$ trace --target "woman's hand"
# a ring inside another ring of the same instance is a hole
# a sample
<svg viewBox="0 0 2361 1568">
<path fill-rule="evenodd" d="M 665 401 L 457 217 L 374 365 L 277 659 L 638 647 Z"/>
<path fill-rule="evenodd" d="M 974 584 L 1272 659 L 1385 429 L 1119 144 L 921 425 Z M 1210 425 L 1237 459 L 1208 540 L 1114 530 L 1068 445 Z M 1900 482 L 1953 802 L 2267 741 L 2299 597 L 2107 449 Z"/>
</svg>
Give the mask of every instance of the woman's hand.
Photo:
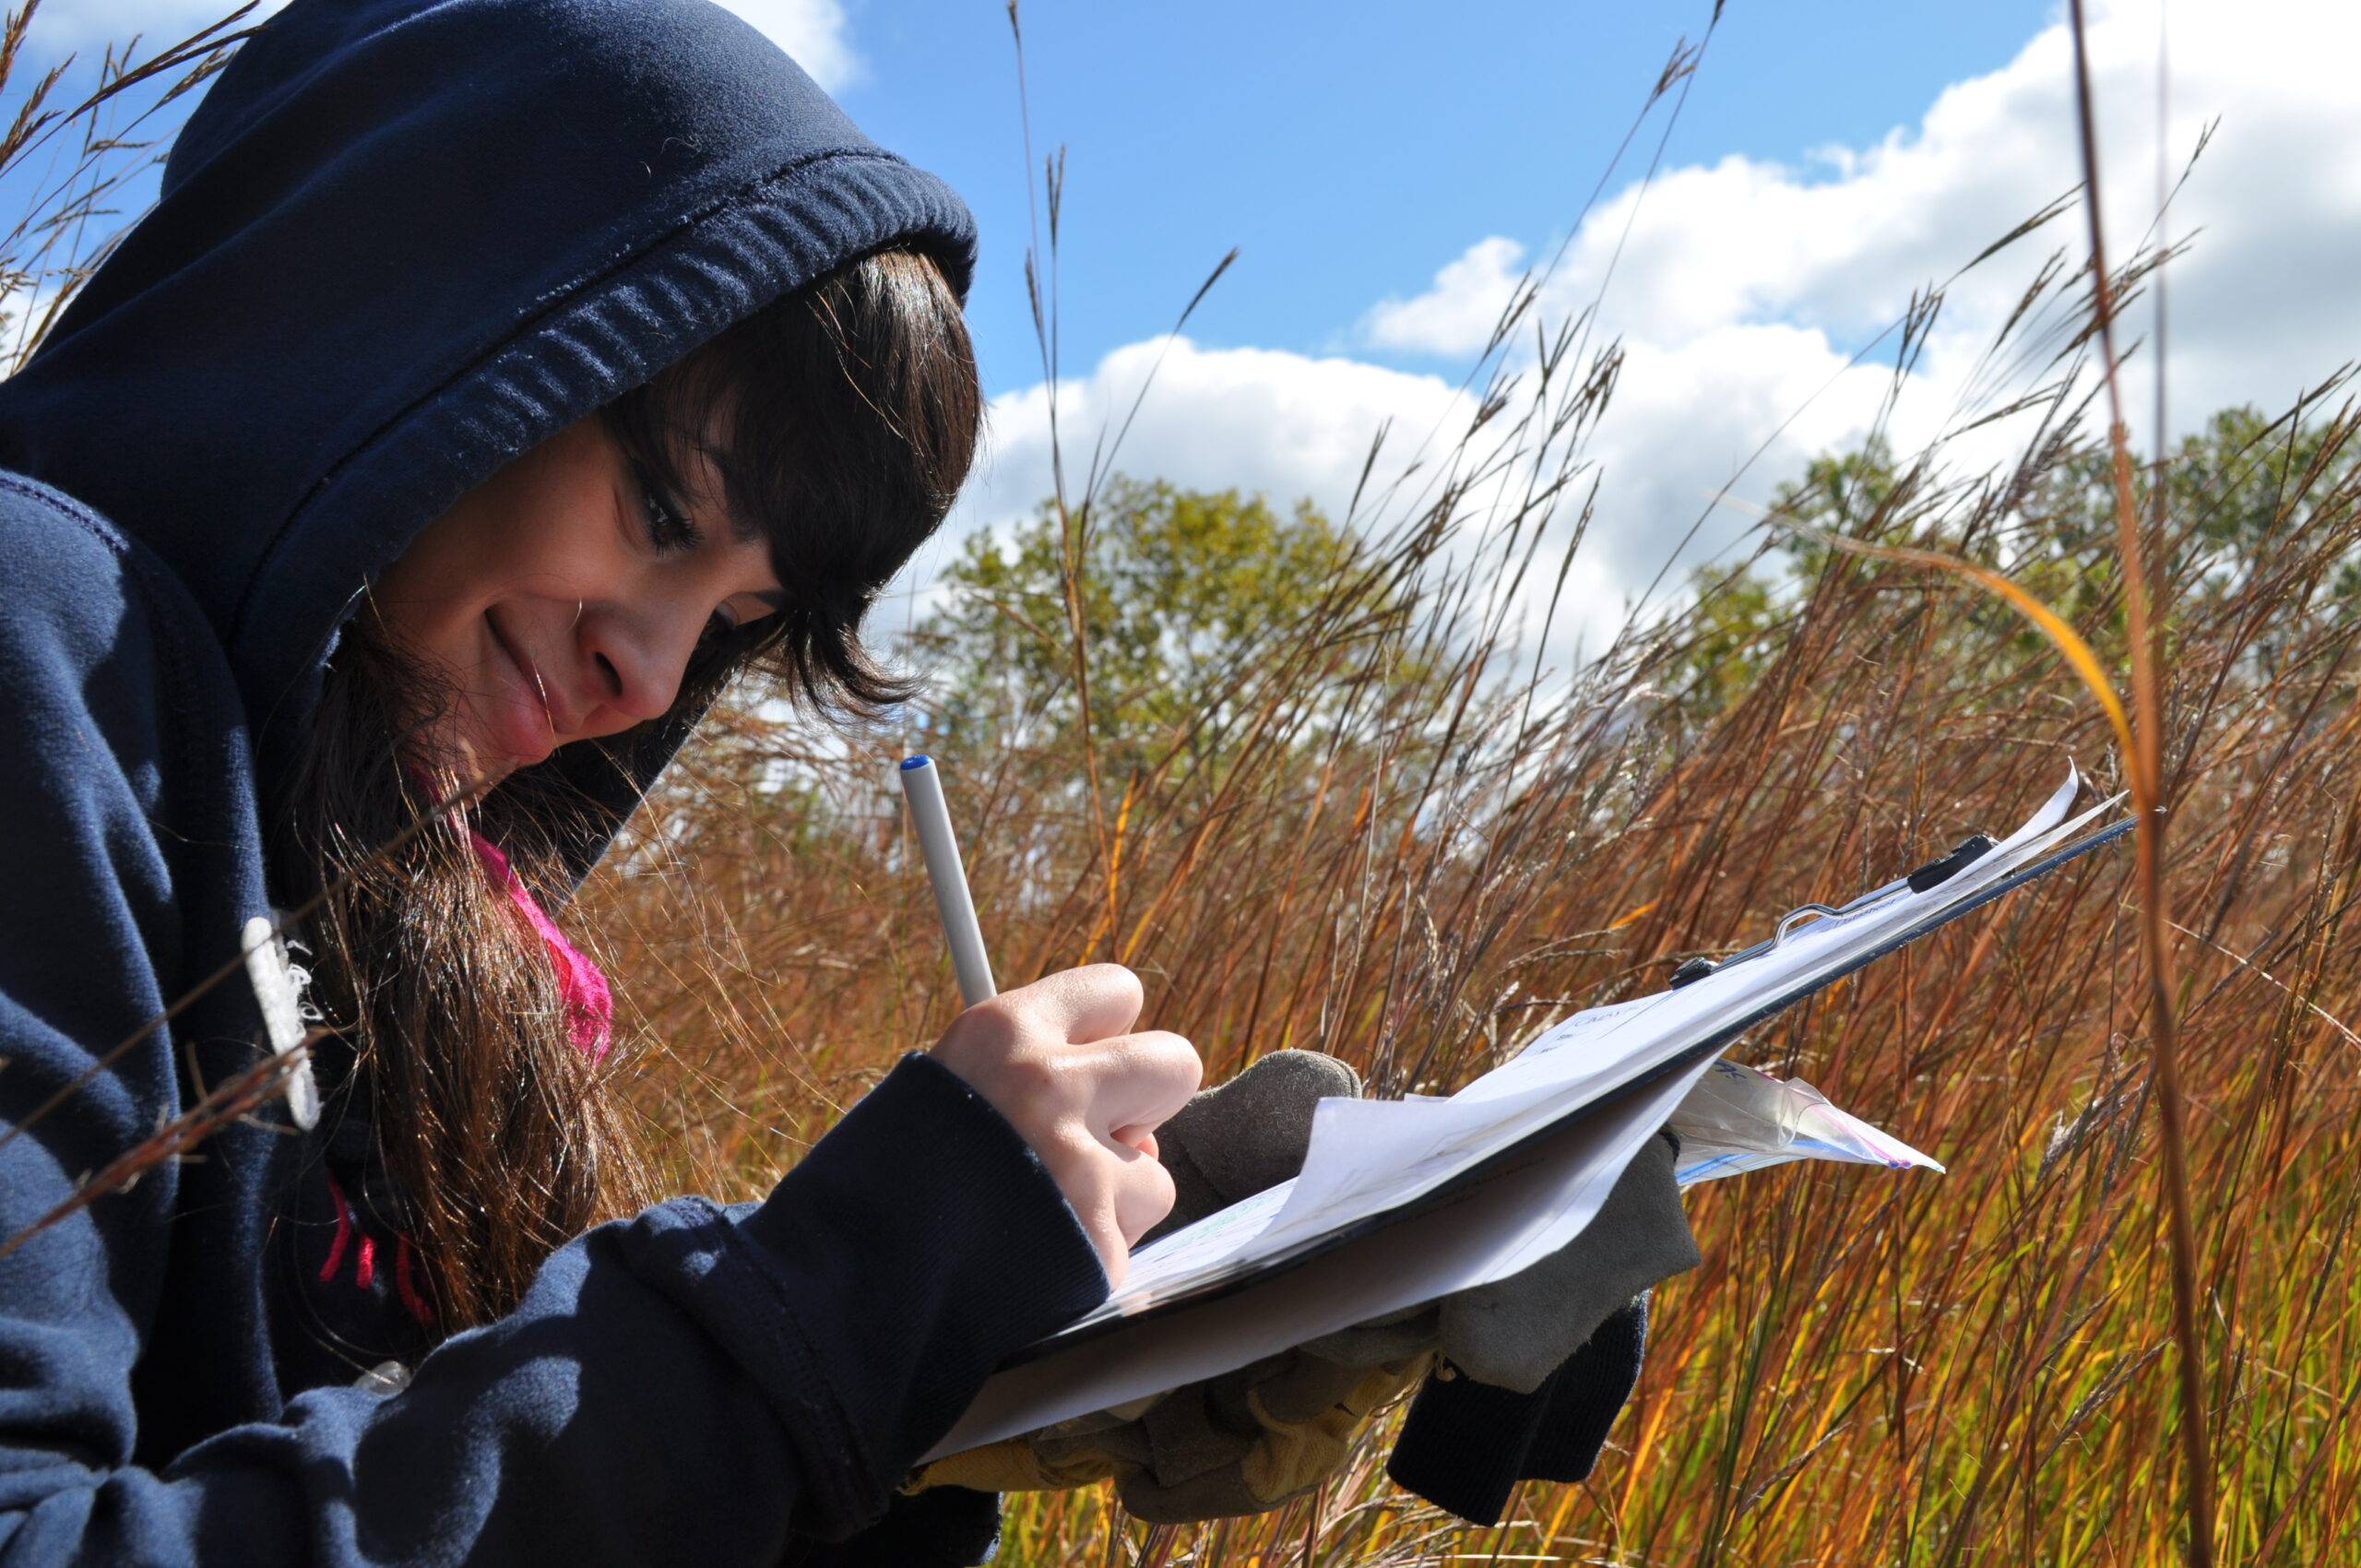
<svg viewBox="0 0 2361 1568">
<path fill-rule="evenodd" d="M 954 1022 L 931 1052 L 1002 1113 L 1034 1149 L 1070 1203 L 1099 1256 L 1110 1285 L 1121 1282 L 1131 1244 L 1167 1215 L 1174 1201 L 1173 1181 L 1157 1160 L 1154 1129 L 1184 1105 L 1199 1085 L 1203 1066 L 1191 1042 L 1168 1031 L 1130 1032 L 1144 1000 L 1134 974 L 1116 964 L 1097 964 L 1058 973 L 970 1008 Z"/>
</svg>

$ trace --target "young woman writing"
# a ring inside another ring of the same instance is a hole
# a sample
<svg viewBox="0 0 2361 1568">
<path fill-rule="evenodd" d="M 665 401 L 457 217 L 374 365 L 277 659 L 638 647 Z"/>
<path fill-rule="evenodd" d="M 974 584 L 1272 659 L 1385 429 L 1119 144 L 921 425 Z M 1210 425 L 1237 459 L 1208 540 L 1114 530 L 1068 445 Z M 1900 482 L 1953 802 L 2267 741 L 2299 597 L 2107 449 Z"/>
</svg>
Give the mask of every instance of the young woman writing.
<svg viewBox="0 0 2361 1568">
<path fill-rule="evenodd" d="M 1003 1446 L 899 1490 L 1004 1356 L 1094 1306 L 1176 1197 L 1154 1131 L 1189 1101 L 1200 1067 L 1185 1040 L 1137 1027 L 1138 983 L 1111 965 L 1060 973 L 966 1012 L 930 1052 L 908 1056 L 759 1204 L 652 1203 L 602 1099 L 611 1012 L 605 981 L 552 919 L 735 670 L 767 661 L 819 708 L 873 709 L 902 695 L 859 640 L 868 603 L 943 518 L 972 459 L 982 402 L 960 314 L 974 238 L 955 196 L 872 144 L 777 50 L 707 0 L 293 0 L 239 51 L 178 137 L 159 198 L 0 395 L 0 1563 L 972 1563 L 991 1547 L 997 1486 L 1117 1483 L 1144 1516 L 1190 1518 L 1269 1507 L 1318 1483 L 1372 1410 L 1447 1358 L 1482 1375 L 1428 1382 L 1408 1420 L 1395 1474 L 1472 1516 L 1497 1513 L 1518 1477 L 1584 1474 L 1639 1365 L 1638 1290 L 1694 1258 L 1664 1156 L 1635 1164 L 1608 1251 L 1563 1253 L 1483 1300 L 1445 1303 L 1183 1390 L 1143 1422 Z M 80 1184 L 270 1050 L 264 982 L 210 983 L 279 911 L 306 968 L 316 1094 L 223 1127 L 195 1156 L 91 1196 Z M 1173 1128 L 1192 1214 L 1285 1175 L 1337 1073 L 1293 1061 Z"/>
<path fill-rule="evenodd" d="M 0 1261 L 0 1559 L 44 1563 L 970 1562 L 991 1537 L 989 1496 L 942 1491 L 888 1508 L 896 1487 L 1004 1354 L 1090 1306 L 1172 1197 L 1149 1131 L 1196 1087 L 1195 1054 L 1174 1035 L 1136 1031 L 1137 983 L 1111 966 L 1059 974 L 966 1014 L 931 1053 L 908 1058 L 759 1206 L 647 1202 L 602 1102 L 606 987 L 547 915 L 599 855 L 732 669 L 767 659 L 819 704 L 869 708 L 897 695 L 858 640 L 867 603 L 941 520 L 970 462 L 981 403 L 958 307 L 973 256 L 969 217 L 946 187 L 873 146 L 775 47 L 701 0 L 297 0 L 241 49 L 178 138 L 157 208 L 121 244 L 25 372 L 0 386 L 0 1236 L 16 1237 L 199 1093 L 255 1061 L 265 1023 L 242 980 L 191 995 L 257 918 L 318 902 L 297 930 L 321 1022 L 315 1125 L 274 1108 L 29 1239 Z"/>
</svg>

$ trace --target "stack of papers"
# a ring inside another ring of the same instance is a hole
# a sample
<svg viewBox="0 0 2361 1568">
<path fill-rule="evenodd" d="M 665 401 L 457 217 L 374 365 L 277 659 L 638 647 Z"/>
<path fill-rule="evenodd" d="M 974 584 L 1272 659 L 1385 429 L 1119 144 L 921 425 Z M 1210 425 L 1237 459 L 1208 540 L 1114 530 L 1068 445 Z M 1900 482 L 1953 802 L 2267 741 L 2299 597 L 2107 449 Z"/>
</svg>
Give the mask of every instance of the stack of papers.
<svg viewBox="0 0 2361 1568">
<path fill-rule="evenodd" d="M 1216 1375 L 1329 1331 L 1518 1273 L 1566 1245 L 1590 1223 L 1634 1152 L 1668 1122 L 1684 1137 L 1679 1173 L 1684 1184 L 1802 1158 L 1940 1170 L 1927 1157 L 1830 1105 L 1808 1086 L 1782 1082 L 1717 1060 L 1744 1030 L 1848 972 L 2128 830 L 2129 823 L 2085 834 L 2114 802 L 2069 817 L 2082 780 L 2073 771 L 2018 831 L 1929 887 L 1900 881 L 1805 922 L 1791 915 L 1777 937 L 1689 984 L 1574 1016 L 1536 1036 L 1512 1059 L 1446 1099 L 1322 1101 L 1301 1174 L 1136 1253 L 1125 1281 L 1100 1308 L 1031 1348 L 994 1378 L 931 1458 Z"/>
</svg>

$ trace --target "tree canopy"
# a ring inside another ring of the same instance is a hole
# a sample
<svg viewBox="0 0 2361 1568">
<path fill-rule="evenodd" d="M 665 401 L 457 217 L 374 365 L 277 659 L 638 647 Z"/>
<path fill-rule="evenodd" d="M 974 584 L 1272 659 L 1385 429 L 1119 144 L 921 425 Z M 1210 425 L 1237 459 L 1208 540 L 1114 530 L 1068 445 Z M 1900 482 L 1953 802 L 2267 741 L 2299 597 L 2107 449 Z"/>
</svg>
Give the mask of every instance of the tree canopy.
<svg viewBox="0 0 2361 1568">
<path fill-rule="evenodd" d="M 1295 656 L 1308 627 L 1333 637 L 1339 612 L 1366 623 L 1384 615 L 1394 596 L 1349 536 L 1306 499 L 1285 510 L 1235 489 L 1210 493 L 1118 476 L 1106 484 L 1087 511 L 1064 519 L 1051 503 L 1012 529 L 973 535 L 943 576 L 944 599 L 914 638 L 936 675 L 936 724 L 949 744 L 1009 743 L 1062 751 L 1082 720 L 1086 682 L 1092 742 L 1111 767 L 1140 766 L 1177 746 L 1200 762 L 1216 755 L 1243 719 L 1271 664 Z"/>
<path fill-rule="evenodd" d="M 1926 469 L 1902 465 L 1881 436 L 1847 451 L 1823 453 L 1774 493 L 1771 537 L 1756 558 L 1738 566 L 1702 567 L 1691 575 L 1699 600 L 1676 681 L 1682 705 L 1702 716 L 1721 712 L 1750 688 L 1778 647 L 1783 624 L 1809 609 L 1816 584 L 1846 564 L 1823 539 L 1837 537 L 1938 548 L 2008 573 L 2061 615 L 2104 636 L 2118 625 L 2114 545 L 2118 523 L 2111 456 L 2104 444 L 2088 443 L 2042 466 L 2013 493 L 2005 475 L 1980 481 L 1976 505 Z M 2347 517 L 2361 500 L 2361 445 L 2345 418 L 2308 422 L 2243 406 L 2221 410 L 2178 444 L 2163 468 L 2174 591 L 2200 614 L 2277 555 L 2277 547 L 2320 517 Z M 2286 595 L 2255 647 L 2262 659 L 2303 624 L 2322 616 L 2351 617 L 2361 605 L 2361 559 L 2354 559 L 2323 585 Z M 2040 636 L 1997 601 L 1973 595 L 1955 602 L 1953 643 L 1984 650 L 2040 647 Z M 2159 467 L 2135 458 L 2135 502 L 2145 517 Z"/>
</svg>

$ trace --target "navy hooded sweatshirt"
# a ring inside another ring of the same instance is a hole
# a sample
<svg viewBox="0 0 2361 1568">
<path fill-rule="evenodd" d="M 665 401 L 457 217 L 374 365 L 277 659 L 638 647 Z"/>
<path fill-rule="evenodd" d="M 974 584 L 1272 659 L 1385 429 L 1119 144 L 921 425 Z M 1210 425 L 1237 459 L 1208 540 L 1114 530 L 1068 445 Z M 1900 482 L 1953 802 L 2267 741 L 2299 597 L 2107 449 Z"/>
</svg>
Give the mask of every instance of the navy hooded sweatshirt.
<svg viewBox="0 0 2361 1568">
<path fill-rule="evenodd" d="M 213 987 L 102 1070 L 92 1065 L 237 954 L 242 925 L 268 911 L 258 814 L 302 747 L 335 631 L 364 581 L 467 488 L 771 300 L 879 247 L 921 246 L 964 291 L 973 256 L 969 216 L 945 186 L 878 148 L 776 47 L 705 0 L 296 0 L 236 54 L 178 138 L 157 208 L 126 237 L 28 368 L 0 386 L 0 1239 L 15 1238 L 200 1091 L 257 1059 L 264 1023 L 243 978 Z M 430 1342 L 404 1241 L 373 1228 L 366 1178 L 275 1106 L 0 1257 L 0 1562 L 739 1564 L 940 1557 L 893 1489 L 1004 1355 L 1097 1302 L 1105 1282 L 1072 1210 L 1013 1129 L 944 1068 L 910 1057 L 757 1206 L 680 1200 L 596 1230 L 555 1254 L 513 1316 L 442 1342 L 390 1396 L 351 1382 L 385 1345 Z M 575 782 L 604 814 L 573 852 L 587 869 L 682 736 L 650 736 L 623 772 L 599 760 Z"/>
</svg>

